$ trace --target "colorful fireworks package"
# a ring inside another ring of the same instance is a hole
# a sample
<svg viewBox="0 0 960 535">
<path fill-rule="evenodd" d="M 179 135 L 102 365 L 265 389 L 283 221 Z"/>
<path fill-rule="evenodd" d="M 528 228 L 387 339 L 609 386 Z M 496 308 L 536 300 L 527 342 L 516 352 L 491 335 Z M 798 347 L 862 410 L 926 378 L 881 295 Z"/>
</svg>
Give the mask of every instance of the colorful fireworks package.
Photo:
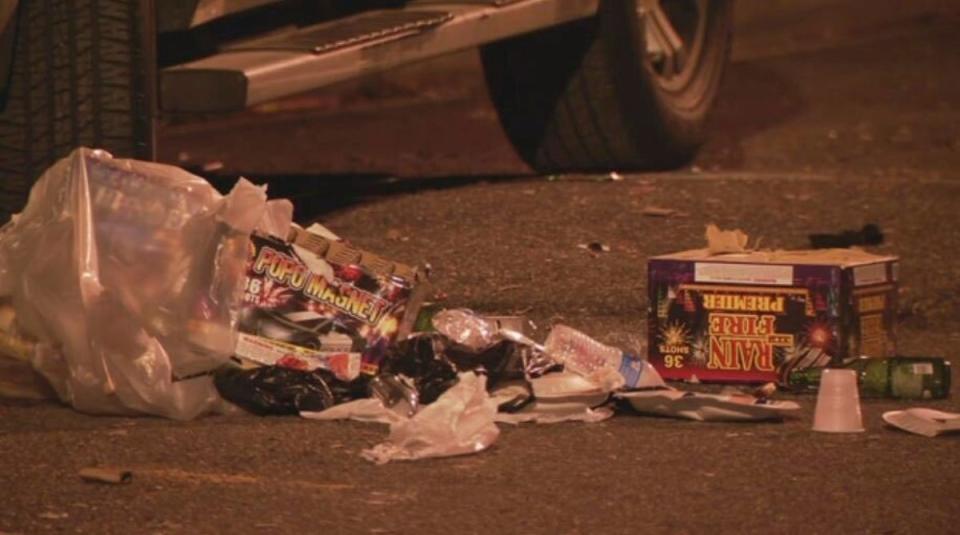
<svg viewBox="0 0 960 535">
<path fill-rule="evenodd" d="M 849 357 L 864 355 L 878 357 L 894 355 L 898 261 L 896 257 L 875 255 L 860 250 L 842 249 L 807 251 L 750 251 L 733 254 L 711 255 L 706 248 L 650 258 L 648 268 L 649 309 L 648 322 L 649 359 L 664 378 L 726 382 L 782 382 L 791 371 L 836 364 Z"/>
<path fill-rule="evenodd" d="M 427 287 L 424 275 L 414 268 L 387 260 L 341 241 L 297 228 L 293 230 L 287 241 L 255 234 L 251 239 L 236 355 L 242 360 L 262 365 L 276 365 L 303 370 L 328 369 L 342 380 L 352 380 L 360 374 L 376 375 L 389 346 L 410 332 Z"/>
</svg>

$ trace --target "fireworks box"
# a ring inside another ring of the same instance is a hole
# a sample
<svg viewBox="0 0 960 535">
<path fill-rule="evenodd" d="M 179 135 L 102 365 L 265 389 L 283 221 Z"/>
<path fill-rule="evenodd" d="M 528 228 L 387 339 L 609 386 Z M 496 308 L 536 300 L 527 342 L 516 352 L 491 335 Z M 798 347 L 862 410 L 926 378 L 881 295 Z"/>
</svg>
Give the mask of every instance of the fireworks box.
<svg viewBox="0 0 960 535">
<path fill-rule="evenodd" d="M 321 368 L 332 370 L 339 378 L 351 380 L 361 373 L 371 375 L 376 374 L 389 346 L 410 332 L 427 287 L 425 278 L 418 270 L 380 257 L 340 241 L 295 228 L 287 241 L 255 234 L 251 240 L 236 354 L 241 360 L 262 365 L 279 365 L 306 370 Z"/>
<path fill-rule="evenodd" d="M 896 257 L 880 256 L 854 249 L 760 252 L 709 256 L 706 249 L 675 253 L 651 258 L 648 265 L 649 291 L 648 335 L 650 360 L 665 379 L 728 382 L 782 382 L 791 371 L 837 363 L 852 355 L 886 356 L 895 355 L 895 322 L 898 262 Z"/>
</svg>

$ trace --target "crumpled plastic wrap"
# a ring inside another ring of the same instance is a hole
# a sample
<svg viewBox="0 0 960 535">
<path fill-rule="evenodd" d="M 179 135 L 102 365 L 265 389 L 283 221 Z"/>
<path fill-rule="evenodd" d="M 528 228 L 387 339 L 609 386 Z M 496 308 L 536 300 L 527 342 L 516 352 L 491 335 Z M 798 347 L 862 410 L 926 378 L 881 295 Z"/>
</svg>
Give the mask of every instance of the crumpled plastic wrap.
<svg viewBox="0 0 960 535">
<path fill-rule="evenodd" d="M 595 423 L 604 421 L 612 417 L 615 411 L 608 407 L 591 408 L 584 406 L 577 406 L 565 407 L 561 410 L 545 410 L 534 405 L 530 408 L 520 412 L 512 413 L 498 413 L 495 422 L 514 425 L 525 423 L 550 424 L 565 422 L 574 422 Z"/>
<path fill-rule="evenodd" d="M 798 411 L 800 407 L 796 402 L 772 400 L 744 394 L 714 394 L 686 391 L 664 386 L 616 393 L 615 397 L 624 400 L 631 405 L 636 412 L 643 414 L 708 422 L 714 421 L 725 422 L 781 420 L 792 412 Z"/>
<path fill-rule="evenodd" d="M 518 382 L 504 385 L 492 391 L 491 396 L 500 409 L 496 419 L 497 423 L 519 424 L 528 422 L 545 424 L 569 421 L 577 421 L 590 423 L 602 421 L 612 416 L 614 412 L 608 407 L 604 406 L 610 398 L 610 392 L 601 389 L 587 379 L 573 372 L 555 372 L 531 379 L 525 384 Z"/>
<path fill-rule="evenodd" d="M 78 149 L 45 172 L 32 189 L 26 208 L 0 231 L 0 295 L 11 297 L 20 328 L 38 341 L 30 364 L 51 383 L 59 398 L 79 410 L 94 413 L 145 413 L 186 420 L 218 408 L 221 402 L 209 376 L 189 377 L 209 370 L 227 359 L 233 350 L 235 314 L 241 292 L 249 233 L 260 224 L 277 231 L 292 212 L 288 200 L 268 205 L 264 189 L 242 180 L 224 197 L 201 178 L 171 166 L 113 158 L 104 151 Z"/>
<path fill-rule="evenodd" d="M 385 407 L 376 399 L 364 399 L 338 405 L 319 413 L 301 412 L 302 417 L 321 420 L 354 419 L 363 421 L 389 423 L 390 435 L 386 441 L 362 452 L 365 458 L 379 464 L 397 460 L 413 460 L 432 457 L 442 457 L 468 454 L 483 451 L 493 444 L 499 435 L 499 430 L 494 422 L 497 412 L 497 406 L 487 393 L 485 376 L 469 372 L 459 374 L 459 381 L 431 404 L 423 407 L 414 416 L 407 418 Z"/>
<path fill-rule="evenodd" d="M 434 328 L 441 334 L 453 342 L 471 351 L 480 352 L 492 346 L 501 340 L 499 330 L 495 324 L 469 310 L 463 309 L 447 309 L 436 314 L 432 321 Z"/>
</svg>

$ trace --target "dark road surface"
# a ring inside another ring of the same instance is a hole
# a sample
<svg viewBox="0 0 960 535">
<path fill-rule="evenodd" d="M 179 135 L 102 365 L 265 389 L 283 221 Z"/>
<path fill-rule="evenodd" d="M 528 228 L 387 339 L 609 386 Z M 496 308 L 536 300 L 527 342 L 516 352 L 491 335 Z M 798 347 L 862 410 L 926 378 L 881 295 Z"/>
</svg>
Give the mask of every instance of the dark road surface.
<svg viewBox="0 0 960 535">
<path fill-rule="evenodd" d="M 960 9 L 955 2 L 780 1 L 740 3 L 737 41 L 710 140 L 693 166 L 672 173 L 628 175 L 620 182 L 532 177 L 506 144 L 480 86 L 472 55 L 442 63 L 458 82 L 423 92 L 425 67 L 332 91 L 214 123 L 171 126 L 164 141 L 165 158 L 192 166 L 221 160 L 225 172 L 261 176 L 297 175 L 272 184 L 272 193 L 296 195 L 301 219 L 317 219 L 361 246 L 404 262 L 430 262 L 445 304 L 488 312 L 528 314 L 545 331 L 560 320 L 613 344 L 635 348 L 645 334 L 647 257 L 702 245 L 705 224 L 742 229 L 768 247 L 803 248 L 807 234 L 879 224 L 889 239 L 874 251 L 901 256 L 899 346 L 903 354 L 948 356 L 960 368 L 960 216 Z M 957 533 L 960 508 L 960 435 L 929 439 L 884 428 L 880 414 L 911 404 L 864 399 L 865 434 L 831 435 L 810 431 L 814 398 L 785 396 L 803 405 L 798 418 L 771 424 L 707 424 L 622 414 L 602 423 L 505 427 L 493 449 L 473 456 L 375 466 L 358 455 L 385 437 L 386 428 L 358 423 L 318 423 L 293 418 L 211 417 L 183 424 L 151 418 L 90 417 L 50 403 L 0 403 L 0 533 L 76 532 L 99 533 L 715 533 Z M 76 471 L 91 465 L 124 466 L 135 472 L 130 485 L 112 486 L 82 483 Z M 956 370 L 951 399 L 921 405 L 960 413 Z M 640 215 L 647 206 L 676 209 L 680 215 L 665 218 Z M 610 252 L 595 256 L 577 246 L 594 240 L 610 245 Z M 365 174 L 361 177 L 309 176 L 316 172 Z M 379 180 L 370 173 L 413 178 Z"/>
</svg>

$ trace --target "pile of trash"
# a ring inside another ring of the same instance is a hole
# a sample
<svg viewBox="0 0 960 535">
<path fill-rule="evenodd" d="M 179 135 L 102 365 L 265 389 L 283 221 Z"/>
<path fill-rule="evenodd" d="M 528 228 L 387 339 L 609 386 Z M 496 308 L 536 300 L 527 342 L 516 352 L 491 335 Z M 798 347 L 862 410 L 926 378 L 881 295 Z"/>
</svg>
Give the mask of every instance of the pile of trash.
<svg viewBox="0 0 960 535">
<path fill-rule="evenodd" d="M 181 420 L 241 409 L 260 415 L 291 414 L 318 420 L 351 419 L 389 424 L 389 438 L 362 454 L 375 463 L 471 453 L 487 449 L 498 437 L 497 423 L 599 422 L 623 408 L 641 413 L 696 420 L 750 421 L 777 420 L 799 408 L 795 402 L 773 400 L 773 383 L 752 392 L 700 393 L 669 387 L 648 359 L 603 344 L 567 325 L 555 325 L 541 344 L 530 337 L 525 318 L 485 316 L 462 308 L 443 309 L 423 304 L 430 288 L 426 270 L 394 262 L 355 247 L 318 225 L 304 229 L 292 222 L 292 205 L 286 200 L 267 200 L 265 189 L 241 179 L 229 194 L 221 195 L 202 179 L 170 166 L 114 158 L 102 151 L 79 149 L 45 173 L 33 188 L 27 207 L 0 231 L 0 395 L 43 398 L 53 395 L 80 411 L 98 414 L 150 414 Z"/>
</svg>

